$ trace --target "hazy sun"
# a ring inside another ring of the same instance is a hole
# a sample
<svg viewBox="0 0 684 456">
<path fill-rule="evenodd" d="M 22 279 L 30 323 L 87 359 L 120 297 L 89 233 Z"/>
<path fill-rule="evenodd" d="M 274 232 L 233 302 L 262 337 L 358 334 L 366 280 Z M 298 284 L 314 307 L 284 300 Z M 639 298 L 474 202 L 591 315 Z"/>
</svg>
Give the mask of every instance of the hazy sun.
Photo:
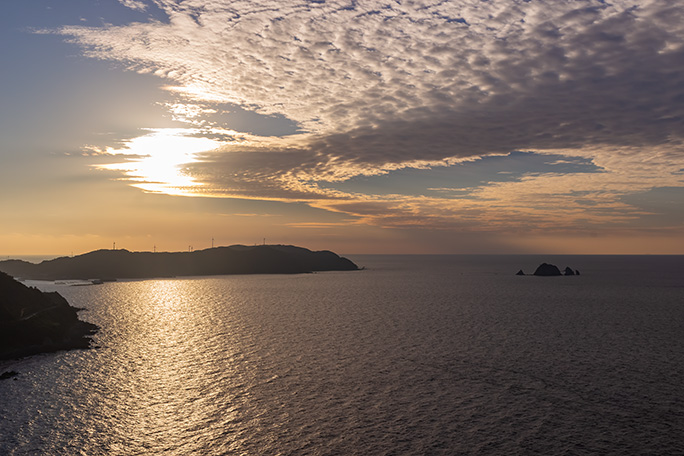
<svg viewBox="0 0 684 456">
<path fill-rule="evenodd" d="M 153 129 L 148 134 L 127 141 L 126 146 L 120 149 L 107 148 L 106 152 L 111 155 L 124 156 L 126 162 L 100 165 L 96 167 L 100 169 L 115 170 L 123 172 L 128 180 L 134 182 L 133 186 L 152 192 L 181 195 L 191 193 L 191 190 L 203 185 L 195 180 L 183 171 L 183 166 L 197 161 L 196 154 L 218 148 L 223 143 L 206 138 L 190 136 L 198 132 L 193 129 Z"/>
</svg>

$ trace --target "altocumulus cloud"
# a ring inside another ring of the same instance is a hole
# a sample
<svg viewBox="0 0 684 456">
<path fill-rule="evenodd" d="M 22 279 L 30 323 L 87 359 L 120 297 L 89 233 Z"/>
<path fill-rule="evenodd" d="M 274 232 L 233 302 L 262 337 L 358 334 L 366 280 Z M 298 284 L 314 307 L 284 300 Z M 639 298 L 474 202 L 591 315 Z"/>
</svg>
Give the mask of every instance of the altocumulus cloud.
<svg viewBox="0 0 684 456">
<path fill-rule="evenodd" d="M 568 221 L 568 213 L 581 223 L 625 220 L 639 215 L 615 199 L 621 194 L 663 186 L 683 186 L 682 175 L 674 172 L 684 166 L 684 4 L 674 1 L 527 1 L 483 2 L 478 0 L 430 1 L 302 1 L 154 0 L 169 19 L 117 26 L 67 27 L 58 31 L 83 47 L 86 56 L 125 63 L 132 71 L 155 74 L 172 82 L 168 89 L 179 95 L 178 103 L 197 107 L 200 116 L 222 102 L 236 104 L 265 115 L 279 115 L 297 124 L 301 133 L 274 140 L 251 135 L 248 141 L 227 142 L 219 149 L 202 154 L 198 163 L 189 163 L 185 171 L 204 184 L 203 191 L 219 195 L 292 200 L 316 200 L 314 205 L 357 215 L 375 223 L 392 219 L 399 224 L 435 221 L 435 226 L 482 217 L 493 200 L 507 206 L 489 221 L 518 218 Z M 515 150 L 588 157 L 607 171 L 597 176 L 534 176 L 521 182 L 501 183 L 481 190 L 481 201 L 427 198 L 410 200 L 337 192 L 320 188 L 315 182 L 344 180 L 355 176 L 380 174 L 404 167 L 446 166 L 488 155 L 505 155 Z M 547 204 L 559 185 L 597 198 L 591 210 L 579 204 L 556 216 L 560 203 Z M 120 0 L 123 5 L 144 11 L 144 0 Z M 515 187 L 516 201 L 509 200 L 510 188 Z"/>
</svg>

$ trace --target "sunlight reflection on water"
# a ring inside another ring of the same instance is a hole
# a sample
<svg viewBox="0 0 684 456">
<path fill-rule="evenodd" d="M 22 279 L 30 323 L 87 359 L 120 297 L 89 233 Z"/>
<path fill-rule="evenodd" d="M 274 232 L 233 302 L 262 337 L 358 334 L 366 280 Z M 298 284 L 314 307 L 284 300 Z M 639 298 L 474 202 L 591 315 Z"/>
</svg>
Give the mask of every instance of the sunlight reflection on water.
<svg viewBox="0 0 684 456">
<path fill-rule="evenodd" d="M 225 343 L 225 339 L 216 335 L 217 325 L 212 320 L 211 308 L 196 305 L 203 300 L 198 294 L 203 291 L 193 280 L 161 280 L 126 283 L 127 293 L 117 294 L 117 298 L 136 303 L 118 326 L 122 332 L 114 335 L 109 343 L 103 342 L 113 351 L 112 355 L 121 369 L 111 374 L 115 375 L 113 384 L 126 386 L 105 396 L 113 409 L 114 415 L 123 416 L 129 425 L 121 437 L 137 435 L 136 447 L 148 450 L 159 449 L 160 441 L 168 451 L 211 446 L 211 442 L 218 440 L 212 432 L 216 427 L 207 425 L 218 420 L 216 408 L 217 388 L 225 377 L 238 378 L 244 374 L 236 371 L 236 365 L 229 362 L 234 345 Z M 221 420 L 235 419 L 234 397 L 224 397 L 220 403 L 229 406 L 221 409 Z M 222 326 L 224 331 L 233 332 L 229 318 Z M 221 307 L 221 312 L 230 311 L 229 307 Z"/>
<path fill-rule="evenodd" d="M 40 286 L 59 290 L 72 304 L 89 308 L 82 316 L 102 326 L 96 337 L 97 349 L 40 356 L 6 364 L 22 373 L 16 381 L 0 382 L 0 454 L 73 454 L 96 455 L 171 454 L 445 454 L 464 453 L 503 454 L 678 453 L 684 444 L 671 436 L 684 433 L 684 365 L 679 356 L 684 348 L 681 333 L 683 284 L 676 276 L 654 271 L 652 277 L 621 275 L 605 279 L 594 273 L 592 264 L 572 264 L 584 271 L 581 277 L 544 279 L 513 276 L 521 261 L 476 263 L 436 258 L 410 263 L 380 258 L 365 271 L 284 276 L 232 276 L 121 282 L 89 287 Z"/>
</svg>

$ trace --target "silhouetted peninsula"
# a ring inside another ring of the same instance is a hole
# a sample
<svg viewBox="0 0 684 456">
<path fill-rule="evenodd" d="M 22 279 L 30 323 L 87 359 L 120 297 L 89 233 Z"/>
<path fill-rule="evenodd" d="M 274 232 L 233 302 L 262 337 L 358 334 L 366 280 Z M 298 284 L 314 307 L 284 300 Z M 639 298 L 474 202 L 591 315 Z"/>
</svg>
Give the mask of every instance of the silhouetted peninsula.
<svg viewBox="0 0 684 456">
<path fill-rule="evenodd" d="M 79 320 L 77 314 L 77 309 L 73 307 L 57 292 L 42 292 L 35 288 L 28 287 L 0 271 L 0 359 L 18 358 L 39 353 L 90 347 L 90 337 L 98 329 L 96 325 Z M 4 374 L 4 378 L 10 378 L 12 372 Z"/>
<path fill-rule="evenodd" d="M 313 251 L 299 247 L 283 245 L 267 245 L 249 246 L 236 245 L 228 247 L 220 247 L 190 252 L 131 252 L 127 250 L 100 250 L 73 257 L 64 257 L 35 264 L 19 260 L 8 260 L 0 262 L 0 270 L 16 277 L 38 280 L 94 279 L 137 279 L 161 277 L 192 276 L 234 274 L 286 274 L 322 271 L 339 271 L 358 270 L 358 266 L 349 260 L 329 251 Z"/>
</svg>

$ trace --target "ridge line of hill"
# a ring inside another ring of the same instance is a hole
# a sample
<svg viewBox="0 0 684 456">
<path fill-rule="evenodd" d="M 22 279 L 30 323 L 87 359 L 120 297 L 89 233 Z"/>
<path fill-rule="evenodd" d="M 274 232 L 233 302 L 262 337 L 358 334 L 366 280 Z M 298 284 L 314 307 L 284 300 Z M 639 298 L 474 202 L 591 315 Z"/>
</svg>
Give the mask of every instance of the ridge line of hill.
<svg viewBox="0 0 684 456">
<path fill-rule="evenodd" d="M 63 280 L 76 279 L 89 280 L 134 279 L 164 277 L 236 274 L 288 274 L 324 271 L 347 271 L 360 269 L 353 262 L 330 251 L 312 251 L 306 248 L 288 245 L 260 245 L 254 246 L 235 245 L 226 247 L 218 247 L 188 252 L 132 252 L 124 249 L 112 250 L 98 250 L 72 257 L 64 257 L 44 261 L 37 264 L 19 260 L 10 260 L 0 261 L 0 270 L 17 278 L 39 280 Z"/>
</svg>

